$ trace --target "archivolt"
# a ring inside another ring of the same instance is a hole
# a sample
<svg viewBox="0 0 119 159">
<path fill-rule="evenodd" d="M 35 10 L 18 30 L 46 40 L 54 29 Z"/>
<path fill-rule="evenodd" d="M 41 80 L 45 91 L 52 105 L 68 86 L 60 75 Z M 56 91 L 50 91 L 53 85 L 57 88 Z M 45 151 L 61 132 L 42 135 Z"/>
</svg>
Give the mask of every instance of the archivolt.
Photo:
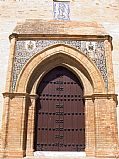
<svg viewBox="0 0 119 159">
<path fill-rule="evenodd" d="M 85 95 L 89 94 L 98 93 L 105 93 L 105 87 L 103 79 L 100 72 L 99 71 L 93 62 L 84 54 L 75 49 L 65 45 L 56 45 L 54 46 L 49 48 L 31 58 L 28 62 L 24 67 L 19 77 L 16 87 L 16 92 L 20 92 L 35 93 L 36 89 L 37 86 L 42 79 L 44 75 L 52 69 L 57 66 L 63 66 L 67 68 L 71 71 L 82 81 L 82 86 L 83 84 L 84 88 Z"/>
</svg>

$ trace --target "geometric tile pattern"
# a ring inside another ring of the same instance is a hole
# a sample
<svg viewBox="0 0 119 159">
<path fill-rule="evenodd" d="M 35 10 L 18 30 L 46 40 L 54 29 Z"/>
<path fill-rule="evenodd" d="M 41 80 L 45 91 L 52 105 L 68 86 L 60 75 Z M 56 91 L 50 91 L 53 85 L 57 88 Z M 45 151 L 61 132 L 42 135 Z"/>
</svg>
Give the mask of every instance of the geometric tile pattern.
<svg viewBox="0 0 119 159">
<path fill-rule="evenodd" d="M 95 63 L 97 67 L 100 71 L 105 82 L 105 87 L 108 88 L 108 81 L 106 65 L 105 51 L 104 46 L 104 41 L 102 40 L 94 41 L 90 41 L 72 40 L 20 40 L 16 42 L 16 47 L 14 59 L 13 75 L 12 80 L 12 89 L 14 92 L 16 84 L 16 83 L 21 70 L 26 63 L 31 57 L 48 47 L 55 44 L 64 44 L 73 47 L 77 49 L 89 57 Z"/>
<path fill-rule="evenodd" d="M 67 1 L 66 3 L 66 1 L 62 2 L 61 1 L 57 2 L 59 1 L 55 2 L 54 0 L 53 4 L 54 18 L 56 20 L 70 20 L 69 14 L 70 12 L 70 5 L 69 7 L 70 3 L 70 2 Z"/>
</svg>

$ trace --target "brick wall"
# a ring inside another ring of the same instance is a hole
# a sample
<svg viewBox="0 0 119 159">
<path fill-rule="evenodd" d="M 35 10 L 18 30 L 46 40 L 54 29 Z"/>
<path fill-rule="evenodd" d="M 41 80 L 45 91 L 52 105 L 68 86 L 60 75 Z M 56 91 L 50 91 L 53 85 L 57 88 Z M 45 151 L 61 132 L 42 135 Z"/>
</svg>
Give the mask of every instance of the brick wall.
<svg viewBox="0 0 119 159">
<path fill-rule="evenodd" d="M 2 92 L 4 92 L 6 78 L 8 61 L 9 49 L 9 42 L 8 37 L 12 32 L 17 23 L 18 22 L 22 22 L 26 20 L 24 19 L 44 19 L 46 20 L 53 19 L 53 4 L 52 0 L 15 0 L 0 0 L 0 56 L 1 54 L 0 63 L 0 83 L 1 81 L 0 88 L 0 116 L 2 116 L 3 103 L 3 99 Z M 118 71 L 119 65 L 119 57 L 118 53 L 119 47 L 119 1 L 117 0 L 71 0 L 70 5 L 70 18 L 71 20 L 82 21 L 91 21 L 89 22 L 95 21 L 103 25 L 108 33 L 113 37 L 113 59 L 114 77 L 116 89 L 116 93 L 119 94 L 119 69 Z M 1 119 L 3 118 L 0 118 L 0 126 L 1 124 Z"/>
</svg>

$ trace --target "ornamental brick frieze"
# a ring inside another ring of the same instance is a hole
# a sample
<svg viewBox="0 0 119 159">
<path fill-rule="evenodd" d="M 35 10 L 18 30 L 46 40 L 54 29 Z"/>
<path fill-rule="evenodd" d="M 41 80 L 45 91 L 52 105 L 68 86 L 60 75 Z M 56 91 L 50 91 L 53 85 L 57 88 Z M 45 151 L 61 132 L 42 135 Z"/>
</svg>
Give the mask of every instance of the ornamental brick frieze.
<svg viewBox="0 0 119 159">
<path fill-rule="evenodd" d="M 22 70 L 23 67 L 31 57 L 35 56 L 34 55 L 39 53 L 50 46 L 57 44 L 64 44 L 73 47 L 77 49 L 83 53 L 93 61 L 101 73 L 105 83 L 105 86 L 107 89 L 108 85 L 107 71 L 106 64 L 105 51 L 104 44 L 104 40 L 93 41 L 89 41 L 67 40 L 18 40 L 16 43 L 16 47 L 14 59 L 14 64 L 12 78 L 12 89 L 14 92 L 16 84 L 16 83 L 21 70 Z"/>
</svg>

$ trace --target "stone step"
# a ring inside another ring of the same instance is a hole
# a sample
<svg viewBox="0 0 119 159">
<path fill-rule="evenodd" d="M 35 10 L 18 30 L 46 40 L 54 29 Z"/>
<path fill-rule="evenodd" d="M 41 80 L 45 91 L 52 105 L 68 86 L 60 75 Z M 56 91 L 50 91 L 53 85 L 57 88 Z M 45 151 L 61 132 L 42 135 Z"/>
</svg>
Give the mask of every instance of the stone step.
<svg viewBox="0 0 119 159">
<path fill-rule="evenodd" d="M 91 158 L 87 157 L 82 157 L 68 156 L 51 156 L 53 157 L 49 156 L 45 157 L 47 156 L 41 156 L 39 157 L 26 157 L 23 159 L 97 159 L 94 157 L 89 157 Z M 101 159 L 103 159 L 102 157 Z M 105 157 L 104 159 L 106 159 Z"/>
<path fill-rule="evenodd" d="M 34 153 L 34 157 L 27 157 L 24 159 L 65 159 L 63 158 L 68 159 L 85 159 L 86 155 L 85 152 L 63 152 L 59 151 L 61 152 L 53 151 L 37 151 L 35 152 Z"/>
<path fill-rule="evenodd" d="M 102 158 L 94 157 L 78 157 L 72 156 L 74 157 L 70 156 L 58 156 L 52 157 L 54 156 L 50 157 L 52 156 L 48 157 L 49 156 L 45 157 L 47 156 L 42 156 L 38 157 L 26 157 L 23 159 L 119 159 L 119 158 L 107 158 L 103 157 L 105 158 L 101 157 Z"/>
<path fill-rule="evenodd" d="M 114 158 L 104 158 L 106 157 L 102 158 L 104 157 L 99 158 L 95 157 L 86 157 L 86 156 L 85 152 L 58 152 L 54 151 L 56 152 L 52 151 L 38 151 L 34 153 L 34 156 L 26 157 L 23 158 L 26 159 L 117 159 L 116 157 Z"/>
</svg>

